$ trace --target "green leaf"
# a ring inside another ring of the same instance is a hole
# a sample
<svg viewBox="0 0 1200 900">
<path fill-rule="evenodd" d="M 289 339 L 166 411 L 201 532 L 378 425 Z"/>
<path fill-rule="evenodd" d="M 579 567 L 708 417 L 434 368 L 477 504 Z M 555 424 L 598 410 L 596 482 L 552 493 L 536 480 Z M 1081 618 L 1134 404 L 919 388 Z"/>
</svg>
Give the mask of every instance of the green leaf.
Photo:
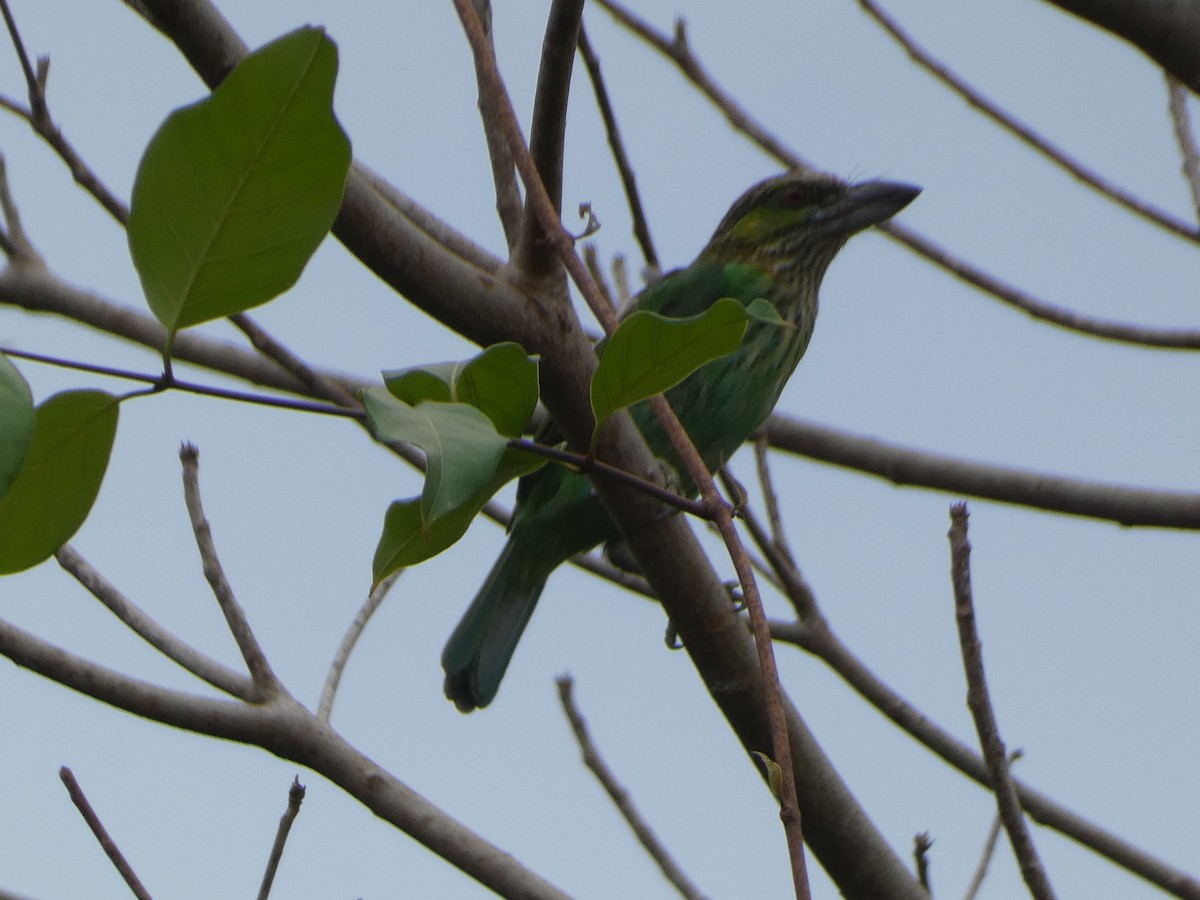
<svg viewBox="0 0 1200 900">
<path fill-rule="evenodd" d="M 517 343 L 506 342 L 490 346 L 470 361 L 433 364 L 402 370 L 384 371 L 383 377 L 390 393 L 412 406 L 425 400 L 466 403 L 479 409 L 492 421 L 498 433 L 510 437 L 520 436 L 532 415 L 538 399 L 537 364 Z"/>
<path fill-rule="evenodd" d="M 38 407 L 32 441 L 24 462 L 7 493 L 0 500 L 0 575 L 28 569 L 49 557 L 77 531 L 86 518 L 98 495 L 115 437 L 118 415 L 118 400 L 103 391 L 67 391 L 51 397 Z"/>
<path fill-rule="evenodd" d="M 605 342 L 602 355 L 591 385 L 591 403 L 596 422 L 592 440 L 594 446 L 604 422 L 615 411 L 663 392 L 681 381 L 704 364 L 733 352 L 740 344 L 748 322 L 746 309 L 734 298 L 721 298 L 701 315 L 685 318 L 669 318 L 655 313 L 640 311 L 629 316 Z"/>
<path fill-rule="evenodd" d="M 426 401 L 411 407 L 381 388 L 370 388 L 362 393 L 369 424 L 376 437 L 383 442 L 407 442 L 420 448 L 426 454 L 427 468 L 420 510 L 422 521 L 428 523 L 467 502 L 492 476 L 507 446 L 507 440 L 498 434 L 490 419 L 479 410 L 469 405 Z"/>
<path fill-rule="evenodd" d="M 421 514 L 421 498 L 393 502 L 386 513 L 384 527 L 373 559 L 373 577 L 375 585 L 396 570 L 422 562 L 440 553 L 459 540 L 487 501 L 507 482 L 539 468 L 547 461 L 524 451 L 509 448 L 505 450 L 491 478 L 485 483 L 463 504 L 431 522 L 424 521 Z"/>
<path fill-rule="evenodd" d="M 35 428 L 35 416 L 30 389 L 18 370 L 5 355 L 0 354 L 0 498 L 4 495 L 22 465 L 29 448 Z"/>
<path fill-rule="evenodd" d="M 745 308 L 746 315 L 753 319 L 769 324 L 775 324 L 786 327 L 795 327 L 781 317 L 773 303 L 761 297 L 751 301 Z"/>
<path fill-rule="evenodd" d="M 139 166 L 133 190 L 127 239 L 151 310 L 170 332 L 265 303 L 292 286 L 333 222 L 339 208 L 350 163 L 350 144 L 332 112 L 332 97 L 337 68 L 337 49 L 319 28 L 304 27 L 248 55 L 207 99 L 172 112 L 152 139 Z"/>
</svg>

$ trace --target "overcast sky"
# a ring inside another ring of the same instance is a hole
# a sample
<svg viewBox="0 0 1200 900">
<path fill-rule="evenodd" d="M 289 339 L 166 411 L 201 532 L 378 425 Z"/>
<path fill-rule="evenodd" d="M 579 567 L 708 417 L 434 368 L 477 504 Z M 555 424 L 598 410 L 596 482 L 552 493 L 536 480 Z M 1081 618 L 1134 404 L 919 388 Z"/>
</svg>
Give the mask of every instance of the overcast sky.
<svg viewBox="0 0 1200 900">
<path fill-rule="evenodd" d="M 791 882 L 774 804 L 682 654 L 663 648 L 664 616 L 655 605 L 564 569 L 553 577 L 493 707 L 464 718 L 441 695 L 440 649 L 503 543 L 500 529 L 481 521 L 456 549 L 406 574 L 364 637 L 346 673 L 332 724 L 403 781 L 576 897 L 673 896 L 581 764 L 558 705 L 553 677 L 571 671 L 580 704 L 608 761 L 691 877 L 712 897 L 786 897 Z M 1194 246 L 1134 219 L 1032 155 L 918 70 L 850 0 L 730 3 L 644 0 L 639 11 L 665 30 L 682 14 L 693 50 L 728 91 L 806 159 L 850 179 L 889 177 L 925 187 L 899 221 L 1044 299 L 1086 313 L 1144 324 L 1197 327 L 1200 266 Z M 974 581 L 985 660 L 1004 738 L 1027 753 L 1016 773 L 1054 798 L 1177 866 L 1194 866 L 1200 839 L 1196 536 L 971 502 Z M 780 403 L 782 411 L 850 431 L 981 461 L 1138 486 L 1196 491 L 1200 358 L 1069 335 L 1009 310 L 874 232 L 854 239 L 828 272 L 814 342 Z M 74 546 L 163 624 L 233 666 L 238 657 L 200 573 L 181 500 L 177 446 L 198 444 L 205 504 L 227 571 L 276 671 L 294 695 L 314 708 L 330 661 L 369 584 L 371 558 L 387 502 L 419 492 L 419 478 L 345 422 L 170 394 L 126 404 L 105 488 Z M 112 711 L 14 667 L 0 667 L 0 889 L 51 900 L 128 896 L 59 785 L 58 766 L 70 765 L 149 890 L 165 898 L 247 897 L 255 890 L 295 768 L 258 750 L 214 742 Z M 928 716 L 972 745 L 948 579 L 947 508 L 958 497 L 907 489 L 806 460 L 782 459 L 775 467 L 797 556 L 835 630 L 867 663 Z M 308 22 L 324 25 L 341 50 L 336 109 L 358 157 L 494 253 L 502 250 L 467 48 L 450 3 L 226 2 L 223 11 L 252 47 Z M 1003 4 L 890 0 L 888 8 L 933 52 L 995 100 L 1111 179 L 1184 219 L 1194 219 L 1173 141 L 1161 75 L 1134 50 L 1033 0 Z M 745 141 L 664 61 L 591 8 L 585 22 L 602 61 L 664 264 L 687 265 L 738 193 L 781 167 Z M 51 56 L 50 109 L 68 137 L 116 194 L 127 198 L 142 149 L 165 115 L 205 90 L 175 49 L 119 3 L 12 2 L 30 53 Z M 781 647 L 780 666 L 789 693 L 874 821 L 906 858 L 917 831 L 933 835 L 933 884 L 940 897 L 961 896 L 995 809 L 989 794 L 945 767 L 861 701 L 820 663 Z M 475 349 L 396 297 L 330 239 L 293 290 L 254 316 L 311 363 L 359 374 L 469 356 Z M 489 894 L 310 772 L 298 772 L 309 792 L 276 881 L 275 897 L 475 897 Z M 122 233 L 21 121 L 0 117 L 0 146 L 28 234 L 58 276 L 132 307 L 145 308 Z M 0 615 L 74 651 L 165 685 L 200 688 L 126 632 L 52 562 L 0 583 Z M 625 253 L 638 269 L 635 243 L 586 80 L 576 74 L 569 124 L 564 209 L 589 201 L 603 225 L 594 240 L 603 259 Z M 0 344 L 153 373 L 155 356 L 55 320 L 0 308 Z M 1051 879 L 1063 897 L 1152 897 L 1160 894 L 1045 829 L 1033 829 Z M 529 117 L 545 4 L 498 4 L 494 22 L 502 68 L 524 123 Z M 69 386 L 128 386 L 19 362 L 39 401 Z M 1021 882 L 1004 846 L 980 897 L 1018 897 Z M 12 52 L 0 52 L 0 93 L 23 100 L 23 81 Z M 201 332 L 239 342 L 233 328 L 217 322 Z M 814 865 L 815 896 L 837 895 Z M 754 461 L 743 452 L 732 468 L 749 481 Z"/>
</svg>

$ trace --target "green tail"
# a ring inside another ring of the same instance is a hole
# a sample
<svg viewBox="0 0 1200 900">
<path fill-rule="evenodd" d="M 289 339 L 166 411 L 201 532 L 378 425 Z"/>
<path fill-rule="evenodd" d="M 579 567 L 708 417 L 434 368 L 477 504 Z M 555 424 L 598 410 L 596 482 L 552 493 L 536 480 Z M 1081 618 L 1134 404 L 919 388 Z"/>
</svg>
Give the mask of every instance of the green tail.
<svg viewBox="0 0 1200 900">
<path fill-rule="evenodd" d="M 529 542 L 520 540 L 520 531 L 512 535 L 482 586 L 446 644 L 441 661 L 446 674 L 444 685 L 445 694 L 463 713 L 487 706 L 494 698 L 518 643 L 534 610 L 550 573 L 559 561 L 549 565 Z"/>
</svg>

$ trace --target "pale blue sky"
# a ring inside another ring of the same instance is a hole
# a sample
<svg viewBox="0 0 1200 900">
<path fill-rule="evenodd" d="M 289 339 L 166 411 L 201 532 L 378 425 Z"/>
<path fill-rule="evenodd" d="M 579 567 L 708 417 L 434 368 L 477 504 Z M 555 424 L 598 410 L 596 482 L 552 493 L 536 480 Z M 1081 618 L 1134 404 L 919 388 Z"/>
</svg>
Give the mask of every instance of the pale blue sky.
<svg viewBox="0 0 1200 900">
<path fill-rule="evenodd" d="M 499 529 L 480 522 L 457 549 L 406 574 L 362 640 L 342 685 L 333 725 L 406 783 L 577 897 L 673 896 L 581 765 L 558 705 L 553 676 L 570 670 L 584 714 L 609 762 L 693 879 L 712 897 L 786 896 L 790 880 L 773 803 L 681 655 L 663 650 L 663 614 L 653 605 L 565 570 L 553 577 L 494 707 L 464 718 L 441 696 L 440 648 L 502 544 Z M 640 11 L 663 29 L 685 15 L 692 48 L 726 89 L 807 159 L 849 178 L 892 177 L 925 187 L 900 221 L 1026 289 L 1073 309 L 1140 323 L 1196 327 L 1200 265 L 1194 247 L 1129 217 L 999 132 L 913 67 L 850 0 L 741 4 L 647 0 Z M 1180 867 L 1193 862 L 1200 839 L 1196 536 L 1068 518 L 977 501 L 971 503 L 975 593 L 991 688 L 1007 744 L 1027 751 L 1017 772 L 1043 791 Z M 974 459 L 1133 485 L 1195 490 L 1200 358 L 1064 335 L 965 287 L 877 233 L 855 238 L 828 273 L 815 341 L 780 404 L 783 411 L 856 432 Z M 419 490 L 418 478 L 346 423 L 177 395 L 126 403 L 107 483 L 75 547 L 161 622 L 232 665 L 237 656 L 201 577 L 180 497 L 177 446 L 186 439 L 200 446 L 205 503 L 229 575 L 275 669 L 295 696 L 315 706 L 328 664 L 370 581 L 369 564 L 386 503 Z M 187 735 L 117 713 L 9 666 L 0 667 L 0 889 L 45 899 L 127 896 L 58 784 L 57 767 L 69 764 L 150 890 L 162 898 L 244 897 L 254 891 L 296 767 L 254 750 Z M 835 629 L 878 673 L 936 721 L 973 744 L 956 642 L 945 539 L 951 496 L 906 489 L 801 459 L 775 465 L 797 555 Z M 324 24 L 342 52 L 336 108 L 360 158 L 495 253 L 501 248 L 466 45 L 450 4 L 306 2 L 224 3 L 225 13 L 252 47 L 306 22 Z M 1033 0 L 1005 4 L 892 1 L 889 8 L 927 47 L 994 99 L 1120 184 L 1188 219 L 1161 76 L 1133 50 Z M 665 265 L 686 265 L 743 188 L 780 168 L 741 138 L 664 62 L 590 8 L 585 21 L 601 59 Z M 171 108 L 202 96 L 203 87 L 174 49 L 117 2 L 73 6 L 13 0 L 29 51 L 52 56 L 50 105 L 60 126 L 111 188 L 127 198 L 141 149 Z M 993 815 L 990 796 L 947 769 L 856 698 L 819 663 L 781 647 L 785 685 L 868 812 L 906 858 L 916 831 L 934 835 L 933 878 L 939 897 L 960 896 Z M 254 314 L 272 333 L 313 362 L 359 374 L 470 355 L 472 349 L 390 292 L 330 240 L 291 293 Z M 311 773 L 300 772 L 309 794 L 289 842 L 274 897 L 475 897 L 489 894 Z M 0 145 L 29 236 L 61 277 L 136 307 L 141 296 L 120 229 L 74 185 L 62 164 L 17 120 L 0 117 Z M 147 650 L 52 564 L 0 582 L 0 615 L 86 656 L 183 689 L 197 686 Z M 589 200 L 604 226 L 594 239 L 603 257 L 637 251 L 585 79 L 575 79 L 563 206 Z M 6 308 L 0 310 L 0 344 L 153 372 L 152 354 Z M 1033 830 L 1061 897 L 1154 897 L 1160 894 L 1040 827 Z M 499 4 L 494 21 L 503 73 L 527 122 L 545 4 Z M 64 387 L 116 384 L 20 363 L 39 400 Z M 981 898 L 1019 896 L 1019 877 L 1002 847 Z M 24 83 L 10 51 L 0 52 L 0 92 L 20 98 Z M 814 865 L 816 897 L 836 895 Z M 754 471 L 748 453 L 733 462 L 744 481 Z M 238 339 L 220 323 L 203 332 Z"/>
</svg>

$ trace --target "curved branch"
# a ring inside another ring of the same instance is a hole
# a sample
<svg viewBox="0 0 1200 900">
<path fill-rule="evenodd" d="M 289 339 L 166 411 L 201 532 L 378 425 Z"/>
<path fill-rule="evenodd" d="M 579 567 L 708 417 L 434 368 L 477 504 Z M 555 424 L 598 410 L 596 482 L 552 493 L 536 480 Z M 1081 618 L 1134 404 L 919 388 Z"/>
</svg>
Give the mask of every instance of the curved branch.
<svg viewBox="0 0 1200 900">
<path fill-rule="evenodd" d="M 1135 4 L 1125 0 L 1045 0 L 1050 4 L 1097 25 L 1136 46 L 1195 94 L 1200 94 L 1200 68 L 1197 64 L 1196 47 L 1200 45 L 1200 7 L 1194 3 L 1175 0 L 1139 0 Z"/>
<path fill-rule="evenodd" d="M 931 240 L 892 221 L 876 227 L 920 255 L 964 281 L 1005 303 L 1016 307 L 1033 317 L 1078 332 L 1110 340 L 1158 348 L 1200 350 L 1200 329 L 1155 329 L 1090 317 L 1041 301 L 950 254 Z M 814 168 L 757 122 L 717 85 L 689 50 L 682 25 L 678 25 L 674 40 L 669 40 L 644 21 L 611 0 L 595 0 L 621 25 L 667 58 L 726 116 L 732 126 L 778 160 L 791 167 Z"/>
<path fill-rule="evenodd" d="M 561 216 L 562 199 L 563 157 L 569 92 L 576 46 L 581 27 L 583 0 L 555 0 L 551 7 L 544 38 L 530 134 L 529 151 L 555 211 Z M 534 283 L 562 269 L 555 249 L 531 204 L 531 188 L 526 187 L 527 202 L 513 259 L 515 269 Z"/>
<path fill-rule="evenodd" d="M 810 422 L 775 415 L 763 426 L 771 447 L 885 478 L 897 485 L 917 486 L 1034 508 L 1112 521 L 1127 526 L 1145 526 L 1193 530 L 1200 529 L 1200 494 L 1130 488 L 972 462 L 890 444 L 875 439 L 842 432 Z"/>
<path fill-rule="evenodd" d="M 567 895 L 461 824 L 374 763 L 286 694 L 276 693 L 268 702 L 257 705 L 202 697 L 144 682 L 70 653 L 0 619 L 0 654 L 22 667 L 115 708 L 183 730 L 260 747 L 284 759 L 303 765 L 329 779 L 378 815 L 500 895 L 567 900 Z"/>
<path fill-rule="evenodd" d="M 914 63 L 924 69 L 987 118 L 1077 179 L 1120 206 L 1169 232 L 1192 242 L 1200 242 L 1200 235 L 1195 225 L 1180 220 L 1117 186 L 1057 148 L 1027 125 L 1017 120 L 972 87 L 924 50 L 886 13 L 872 0 L 858 0 L 860 6 L 906 53 Z"/>
</svg>

